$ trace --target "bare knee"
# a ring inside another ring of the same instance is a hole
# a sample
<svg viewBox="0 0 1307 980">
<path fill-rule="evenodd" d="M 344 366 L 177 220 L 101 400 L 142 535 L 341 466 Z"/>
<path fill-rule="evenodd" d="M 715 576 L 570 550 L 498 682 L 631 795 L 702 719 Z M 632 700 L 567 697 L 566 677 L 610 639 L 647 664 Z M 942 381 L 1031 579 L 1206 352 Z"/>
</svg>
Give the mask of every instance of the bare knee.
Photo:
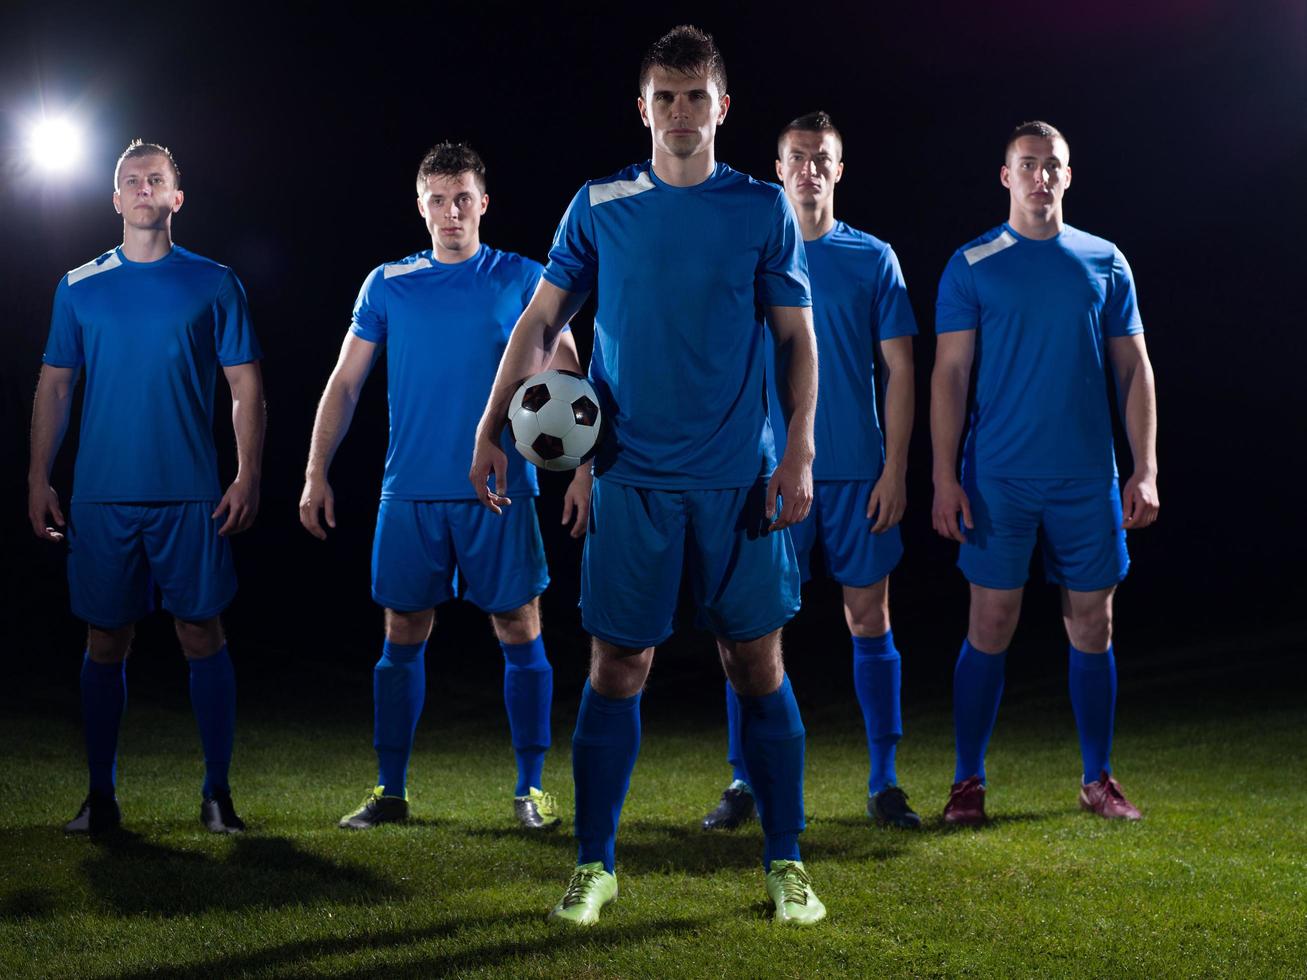
<svg viewBox="0 0 1307 980">
<path fill-rule="evenodd" d="M 429 637 L 435 621 L 434 608 L 412 612 L 407 612 L 386 608 L 385 613 L 385 635 L 388 642 L 405 645 L 409 645 L 425 643 Z"/>
<path fill-rule="evenodd" d="M 115 629 L 104 629 L 93 626 L 88 626 L 87 643 L 87 650 L 91 660 L 98 663 L 115 663 L 123 661 L 129 654 L 132 641 L 134 637 L 134 623 Z"/>
<path fill-rule="evenodd" d="M 1022 590 L 994 590 L 973 586 L 972 593 L 968 638 L 973 647 L 984 652 L 997 653 L 1007 649 L 1014 635 L 1019 619 L 1021 604 Z"/>
<path fill-rule="evenodd" d="M 1112 612 L 1109 604 L 1089 610 L 1076 610 L 1074 614 L 1064 616 L 1064 621 L 1070 643 L 1077 649 L 1087 653 L 1102 653 L 1108 649 L 1112 641 Z"/>
<path fill-rule="evenodd" d="M 879 582 L 867 587 L 844 587 L 844 610 L 847 626 L 854 637 L 882 637 L 890 628 L 888 596 L 888 576 Z"/>
<path fill-rule="evenodd" d="M 510 611 L 490 614 L 491 623 L 497 637 L 501 643 L 514 645 L 529 643 L 539 636 L 541 631 L 541 620 L 538 596 L 526 604 Z"/>
<path fill-rule="evenodd" d="M 746 641 L 739 641 L 718 637 L 717 644 L 723 667 L 732 686 L 738 694 L 751 697 L 763 696 L 774 692 L 780 687 L 783 677 L 783 660 L 780 633 L 779 629 L 761 637 Z"/>
<path fill-rule="evenodd" d="M 654 653 L 653 646 L 644 649 L 620 647 L 594 637 L 593 641 L 589 679 L 592 690 L 601 695 L 613 699 L 631 697 L 641 691 L 649 674 Z"/>
<path fill-rule="evenodd" d="M 186 621 L 179 618 L 175 619 L 175 630 L 184 655 L 187 659 L 194 660 L 203 659 L 213 655 L 225 644 L 225 638 L 219 618 L 215 616 L 202 621 Z"/>
</svg>

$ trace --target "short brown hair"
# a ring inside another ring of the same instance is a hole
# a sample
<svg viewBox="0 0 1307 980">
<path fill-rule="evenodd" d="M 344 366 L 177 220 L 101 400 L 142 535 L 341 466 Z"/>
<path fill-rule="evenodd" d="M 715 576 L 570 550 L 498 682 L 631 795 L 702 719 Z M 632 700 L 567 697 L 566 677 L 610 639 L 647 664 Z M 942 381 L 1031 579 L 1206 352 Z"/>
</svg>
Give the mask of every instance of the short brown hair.
<svg viewBox="0 0 1307 980">
<path fill-rule="evenodd" d="M 1066 148 L 1068 159 L 1070 155 L 1069 141 L 1057 128 L 1046 122 L 1038 120 L 1033 120 L 1022 123 L 1015 127 L 1009 136 L 1004 149 L 1003 160 L 1006 161 L 1015 142 L 1022 137 L 1035 137 L 1053 140 L 1061 140 Z"/>
<path fill-rule="evenodd" d="M 829 132 L 834 135 L 839 146 L 840 154 L 842 159 L 843 143 L 842 135 L 834 124 L 829 114 L 823 110 L 817 110 L 800 116 L 788 123 L 780 132 L 777 139 L 777 147 L 778 159 L 783 154 L 785 139 L 789 133 L 795 131 L 825 133 Z"/>
<path fill-rule="evenodd" d="M 464 173 L 472 173 L 482 193 L 486 193 L 487 186 L 485 165 L 478 153 L 467 144 L 459 141 L 444 141 L 430 148 L 422 160 L 416 176 L 416 182 L 420 191 L 424 188 L 427 178 L 431 176 L 456 177 Z"/>
<path fill-rule="evenodd" d="M 727 78 L 723 59 L 712 35 L 692 25 L 678 25 L 655 42 L 646 50 L 640 65 L 638 84 L 641 95 L 653 69 L 658 68 L 690 75 L 702 72 L 716 83 L 720 96 L 727 93 Z"/>
<path fill-rule="evenodd" d="M 173 172 L 175 185 L 179 190 L 181 186 L 181 176 L 180 169 L 171 151 L 165 146 L 137 138 L 131 141 L 119 158 L 115 166 L 113 181 L 114 189 L 118 190 L 118 179 L 122 165 L 128 160 L 157 155 L 165 156 Z"/>
</svg>

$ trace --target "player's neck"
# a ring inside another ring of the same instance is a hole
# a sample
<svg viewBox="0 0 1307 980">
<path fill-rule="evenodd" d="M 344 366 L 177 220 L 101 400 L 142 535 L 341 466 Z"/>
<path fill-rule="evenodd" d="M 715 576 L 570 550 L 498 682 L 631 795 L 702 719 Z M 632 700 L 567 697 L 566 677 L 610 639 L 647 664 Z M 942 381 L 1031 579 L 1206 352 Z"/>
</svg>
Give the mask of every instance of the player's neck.
<svg viewBox="0 0 1307 980">
<path fill-rule="evenodd" d="M 464 248 L 457 250 L 445 248 L 438 243 L 433 235 L 432 252 L 437 263 L 444 264 L 459 264 L 472 258 L 479 252 L 481 245 L 478 234 Z"/>
<path fill-rule="evenodd" d="M 678 187 L 690 187 L 704 182 L 713 174 L 716 165 L 714 147 L 710 144 L 705 150 L 690 157 L 677 157 L 654 146 L 652 158 L 652 169 L 659 180 L 668 185 Z"/>
<path fill-rule="evenodd" d="M 1014 207 L 1010 212 L 1008 223 L 1020 236 L 1034 240 L 1045 240 L 1053 238 L 1061 233 L 1064 222 L 1060 206 L 1046 216 L 1036 216 L 1020 211 Z"/>
<path fill-rule="evenodd" d="M 833 203 L 833 199 L 820 205 L 804 206 L 795 209 L 803 240 L 807 242 L 821 238 L 830 233 L 834 226 L 835 222 Z"/>
<path fill-rule="evenodd" d="M 172 248 L 170 221 L 167 226 L 160 228 L 137 228 L 124 224 L 124 230 L 122 246 L 122 253 L 129 261 L 143 263 L 158 261 L 168 255 Z"/>
</svg>

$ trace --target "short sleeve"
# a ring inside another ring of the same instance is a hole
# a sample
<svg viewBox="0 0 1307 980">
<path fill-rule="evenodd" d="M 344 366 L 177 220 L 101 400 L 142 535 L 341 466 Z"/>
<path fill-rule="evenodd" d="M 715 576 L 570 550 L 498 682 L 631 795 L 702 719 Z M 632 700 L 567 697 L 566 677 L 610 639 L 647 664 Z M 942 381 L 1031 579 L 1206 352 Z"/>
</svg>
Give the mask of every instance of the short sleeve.
<svg viewBox="0 0 1307 980">
<path fill-rule="evenodd" d="M 1130 266 L 1119 249 L 1115 248 L 1103 317 L 1103 327 L 1105 335 L 1111 337 L 1127 336 L 1143 332 L 1143 324 L 1138 308 L 1135 286 Z"/>
<path fill-rule="evenodd" d="M 546 280 L 563 290 L 574 293 L 583 293 L 593 290 L 597 277 L 598 259 L 588 185 L 582 187 L 573 198 L 556 231 L 543 275 Z"/>
<path fill-rule="evenodd" d="M 214 339 L 219 363 L 223 366 L 230 366 L 259 360 L 263 355 L 254 332 L 245 292 L 242 285 L 231 270 L 226 270 L 214 302 Z"/>
<path fill-rule="evenodd" d="M 980 307 L 971 270 L 964 255 L 959 252 L 954 254 L 945 268 L 939 287 L 936 309 L 936 334 L 979 329 L 980 321 Z"/>
<path fill-rule="evenodd" d="M 529 304 L 543 275 L 543 267 L 534 261 L 526 260 L 521 264 L 524 265 L 521 302 L 523 310 Z"/>
<path fill-rule="evenodd" d="M 375 344 L 384 344 L 387 336 L 387 321 L 385 299 L 385 266 L 379 266 L 370 273 L 361 286 L 352 314 L 351 332 L 362 339 Z"/>
<path fill-rule="evenodd" d="M 899 262 L 892 248 L 886 247 L 878 270 L 874 314 L 877 341 L 883 341 L 899 337 L 917 335 L 918 329 Z"/>
<path fill-rule="evenodd" d="M 778 191 L 770 216 L 767 236 L 757 271 L 757 295 L 763 306 L 808 307 L 813 305 L 806 256 L 797 219 L 786 197 Z"/>
<path fill-rule="evenodd" d="M 81 368 L 85 359 L 80 325 L 77 320 L 66 275 L 60 281 L 55 293 L 49 336 L 42 361 L 54 367 Z"/>
</svg>

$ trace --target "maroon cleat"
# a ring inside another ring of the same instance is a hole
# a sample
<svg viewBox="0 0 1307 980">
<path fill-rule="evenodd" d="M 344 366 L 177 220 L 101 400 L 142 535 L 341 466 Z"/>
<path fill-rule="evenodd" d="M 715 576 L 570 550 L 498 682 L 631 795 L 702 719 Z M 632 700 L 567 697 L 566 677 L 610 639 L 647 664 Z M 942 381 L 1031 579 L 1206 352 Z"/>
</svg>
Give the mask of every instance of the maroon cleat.
<svg viewBox="0 0 1307 980">
<path fill-rule="evenodd" d="M 1125 796 L 1119 783 L 1104 770 L 1097 781 L 1082 785 L 1079 795 L 1080 808 L 1094 813 L 1106 819 L 1139 820 L 1143 815 Z"/>
<path fill-rule="evenodd" d="M 979 776 L 974 776 L 953 785 L 943 812 L 943 820 L 945 824 L 965 826 L 978 826 L 986 823 L 987 819 L 984 807 L 985 786 Z"/>
</svg>

